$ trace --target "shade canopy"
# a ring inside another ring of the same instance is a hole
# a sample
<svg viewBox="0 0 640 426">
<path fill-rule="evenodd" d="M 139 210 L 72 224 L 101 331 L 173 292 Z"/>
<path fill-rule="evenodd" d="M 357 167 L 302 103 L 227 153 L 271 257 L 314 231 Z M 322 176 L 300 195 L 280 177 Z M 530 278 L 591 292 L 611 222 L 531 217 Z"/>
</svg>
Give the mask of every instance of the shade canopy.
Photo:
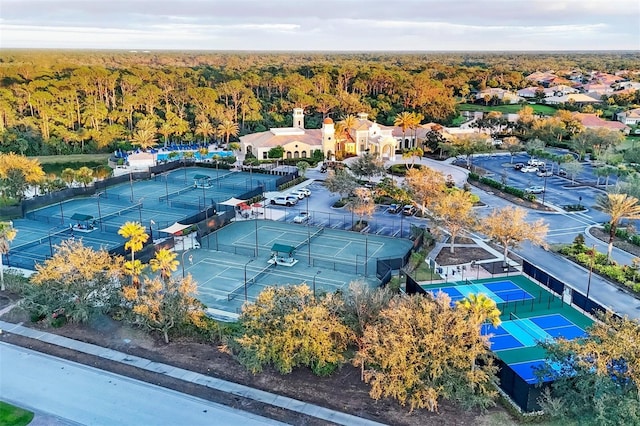
<svg viewBox="0 0 640 426">
<path fill-rule="evenodd" d="M 235 206 L 242 203 L 246 203 L 247 200 L 243 200 L 235 198 L 231 198 L 219 204 L 224 205 L 236 207 Z"/>
<path fill-rule="evenodd" d="M 211 177 L 207 175 L 197 174 L 192 178 L 195 180 L 207 180 L 211 179 Z"/>
<path fill-rule="evenodd" d="M 94 216 L 82 214 L 78 213 L 74 213 L 71 217 L 71 220 L 82 221 L 88 221 L 94 218 L 92 217 Z"/>
<path fill-rule="evenodd" d="M 276 243 L 273 245 L 271 250 L 276 252 L 289 254 L 290 256 L 294 253 L 295 247 L 287 245 Z"/>
<path fill-rule="evenodd" d="M 185 229 L 186 228 L 190 227 L 192 225 L 185 225 L 177 222 L 172 225 L 166 228 L 158 230 L 161 232 L 169 233 L 170 234 L 174 234 Z"/>
</svg>

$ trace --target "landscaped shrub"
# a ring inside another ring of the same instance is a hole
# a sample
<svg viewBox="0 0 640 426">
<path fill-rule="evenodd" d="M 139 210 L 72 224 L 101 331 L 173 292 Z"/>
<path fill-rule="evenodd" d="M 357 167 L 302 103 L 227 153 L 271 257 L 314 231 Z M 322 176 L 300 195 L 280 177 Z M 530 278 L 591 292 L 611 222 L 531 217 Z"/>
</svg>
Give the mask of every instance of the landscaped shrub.
<svg viewBox="0 0 640 426">
<path fill-rule="evenodd" d="M 478 181 L 480 177 L 478 174 L 471 172 L 468 175 L 468 179 L 474 181 Z"/>
<path fill-rule="evenodd" d="M 503 190 L 507 193 L 521 198 L 525 198 L 526 195 L 534 195 L 532 194 L 526 194 L 523 190 L 509 186 L 505 186 Z"/>
<path fill-rule="evenodd" d="M 502 183 L 489 178 L 483 177 L 478 180 L 483 184 L 490 186 L 499 190 L 502 190 L 504 186 Z"/>
<path fill-rule="evenodd" d="M 640 291 L 640 285 L 633 284 L 640 281 L 640 273 L 627 265 L 619 265 L 615 262 L 609 262 L 606 254 L 597 252 L 593 256 L 590 249 L 583 245 L 576 245 L 574 240 L 574 244 L 565 246 L 560 249 L 559 253 L 565 255 L 586 268 L 593 268 L 594 272 L 635 291 Z"/>
</svg>

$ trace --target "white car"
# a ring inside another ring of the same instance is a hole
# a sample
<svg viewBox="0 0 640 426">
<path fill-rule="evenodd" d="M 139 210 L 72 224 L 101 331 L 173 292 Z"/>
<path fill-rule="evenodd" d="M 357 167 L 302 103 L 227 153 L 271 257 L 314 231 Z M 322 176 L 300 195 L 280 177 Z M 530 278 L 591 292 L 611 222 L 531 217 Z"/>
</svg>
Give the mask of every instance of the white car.
<svg viewBox="0 0 640 426">
<path fill-rule="evenodd" d="M 528 187 L 524 190 L 526 193 L 535 194 L 539 194 L 544 192 L 544 188 L 541 186 L 530 186 L 532 187 Z"/>
<path fill-rule="evenodd" d="M 301 212 L 296 216 L 294 217 L 293 222 L 298 224 L 306 222 L 310 220 L 311 216 L 308 212 Z"/>
<path fill-rule="evenodd" d="M 298 200 L 296 197 L 291 197 L 279 196 L 270 200 L 270 204 L 275 205 L 291 206 L 297 204 Z"/>
<path fill-rule="evenodd" d="M 546 163 L 544 161 L 535 159 L 530 159 L 527 163 L 527 165 L 532 166 L 541 167 L 545 167 L 546 165 Z"/>
<path fill-rule="evenodd" d="M 528 165 L 529 166 L 525 166 L 520 169 L 521 172 L 526 173 L 530 172 L 534 172 L 534 173 L 538 171 L 538 169 L 537 167 Z"/>
<path fill-rule="evenodd" d="M 301 192 L 305 194 L 305 196 L 309 196 L 311 195 L 311 191 L 308 188 L 304 187 L 296 190 L 297 192 Z"/>
<path fill-rule="evenodd" d="M 300 200 L 304 199 L 306 196 L 303 192 L 296 190 L 297 191 L 293 191 L 290 193 L 286 195 L 288 196 L 292 196 L 297 198 Z"/>
</svg>

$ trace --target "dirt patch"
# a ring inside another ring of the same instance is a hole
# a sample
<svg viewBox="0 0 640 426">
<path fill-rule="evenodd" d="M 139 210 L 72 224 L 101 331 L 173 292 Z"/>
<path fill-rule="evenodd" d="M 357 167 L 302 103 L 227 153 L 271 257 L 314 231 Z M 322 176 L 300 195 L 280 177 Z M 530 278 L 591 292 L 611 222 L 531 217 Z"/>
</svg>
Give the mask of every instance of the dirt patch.
<svg viewBox="0 0 640 426">
<path fill-rule="evenodd" d="M 479 246 L 471 247 L 455 247 L 454 254 L 450 253 L 450 247 L 444 246 L 436 257 L 436 262 L 440 265 L 444 266 L 470 263 L 473 261 L 493 259 L 495 256 Z"/>
<path fill-rule="evenodd" d="M 350 365 L 345 365 L 333 376 L 325 378 L 316 377 L 305 369 L 298 369 L 285 377 L 271 370 L 255 375 L 250 374 L 232 357 L 211 344 L 200 343 L 187 339 L 176 339 L 168 345 L 144 332 L 107 317 L 102 317 L 86 325 L 69 324 L 59 328 L 46 328 L 46 331 L 171 365 L 297 399 L 383 423 L 398 425 L 476 425 L 485 415 L 477 411 L 465 411 L 454 405 L 442 402 L 439 413 L 431 413 L 419 409 L 412 413 L 392 400 L 373 401 L 368 395 L 369 387 L 360 380 L 360 370 Z M 80 353 L 36 340 L 25 338 L 7 333 L 0 335 L 1 340 L 110 371 L 251 412 L 295 425 L 321 425 L 327 422 L 200 386 L 104 359 Z M 15 309 L 1 317 L 7 322 L 24 322 L 28 327 L 44 329 L 43 325 L 30 323 L 25 314 Z M 489 415 L 507 413 L 500 406 L 489 411 Z"/>
<path fill-rule="evenodd" d="M 621 239 L 615 236 L 614 242 L 614 246 L 625 251 L 634 255 L 635 256 L 640 257 L 640 246 L 634 245 L 627 241 Z M 591 227 L 588 232 L 594 237 L 606 243 L 610 242 L 609 241 L 609 234 L 600 228 Z"/>
</svg>

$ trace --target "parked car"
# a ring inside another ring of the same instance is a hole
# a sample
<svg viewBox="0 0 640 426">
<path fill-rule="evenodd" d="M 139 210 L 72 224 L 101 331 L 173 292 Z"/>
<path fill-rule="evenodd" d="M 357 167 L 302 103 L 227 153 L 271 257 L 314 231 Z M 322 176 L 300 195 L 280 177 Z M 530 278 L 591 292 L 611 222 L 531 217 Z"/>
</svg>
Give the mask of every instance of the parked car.
<svg viewBox="0 0 640 426">
<path fill-rule="evenodd" d="M 399 213 L 403 208 L 404 207 L 400 204 L 392 204 L 388 207 L 387 211 L 388 213 L 395 214 Z"/>
<path fill-rule="evenodd" d="M 563 169 L 559 169 L 558 174 L 560 176 L 565 177 L 567 176 L 567 172 Z"/>
<path fill-rule="evenodd" d="M 546 163 L 544 161 L 536 159 L 530 159 L 527 163 L 527 165 L 539 167 L 545 167 L 546 165 Z"/>
<path fill-rule="evenodd" d="M 278 196 L 270 200 L 270 204 L 275 205 L 292 206 L 298 203 L 298 199 L 295 197 Z"/>
<path fill-rule="evenodd" d="M 525 190 L 526 193 L 535 194 L 539 194 L 544 192 L 544 188 L 541 186 L 529 186 L 531 187 L 527 187 Z"/>
<path fill-rule="evenodd" d="M 525 166 L 520 169 L 521 172 L 524 173 L 534 172 L 534 173 L 538 171 L 538 169 L 537 167 L 528 165 L 529 166 Z"/>
<path fill-rule="evenodd" d="M 289 196 L 293 196 L 299 199 L 300 200 L 304 199 L 306 196 L 303 192 L 296 190 L 286 195 Z"/>
<path fill-rule="evenodd" d="M 295 205 L 299 200 L 300 199 L 296 196 L 291 194 L 285 194 L 284 198 L 285 197 L 288 200 L 292 201 Z"/>
<path fill-rule="evenodd" d="M 296 216 L 294 217 L 293 222 L 296 223 L 302 223 L 306 222 L 310 220 L 311 216 L 308 212 L 301 212 Z"/>
<path fill-rule="evenodd" d="M 406 205 L 403 207 L 402 214 L 406 216 L 411 216 L 415 214 L 417 210 L 416 209 L 413 205 Z"/>
<path fill-rule="evenodd" d="M 544 169 L 539 169 L 537 173 L 537 176 L 542 177 L 548 177 L 553 176 L 553 174 L 551 170 L 549 170 L 542 168 Z"/>
<path fill-rule="evenodd" d="M 295 191 L 301 192 L 305 194 L 305 196 L 310 196 L 312 191 L 305 187 L 306 188 L 300 188 Z"/>
<path fill-rule="evenodd" d="M 514 165 L 514 169 L 517 170 L 521 170 L 524 166 L 524 164 L 522 163 L 517 163 Z"/>
</svg>

